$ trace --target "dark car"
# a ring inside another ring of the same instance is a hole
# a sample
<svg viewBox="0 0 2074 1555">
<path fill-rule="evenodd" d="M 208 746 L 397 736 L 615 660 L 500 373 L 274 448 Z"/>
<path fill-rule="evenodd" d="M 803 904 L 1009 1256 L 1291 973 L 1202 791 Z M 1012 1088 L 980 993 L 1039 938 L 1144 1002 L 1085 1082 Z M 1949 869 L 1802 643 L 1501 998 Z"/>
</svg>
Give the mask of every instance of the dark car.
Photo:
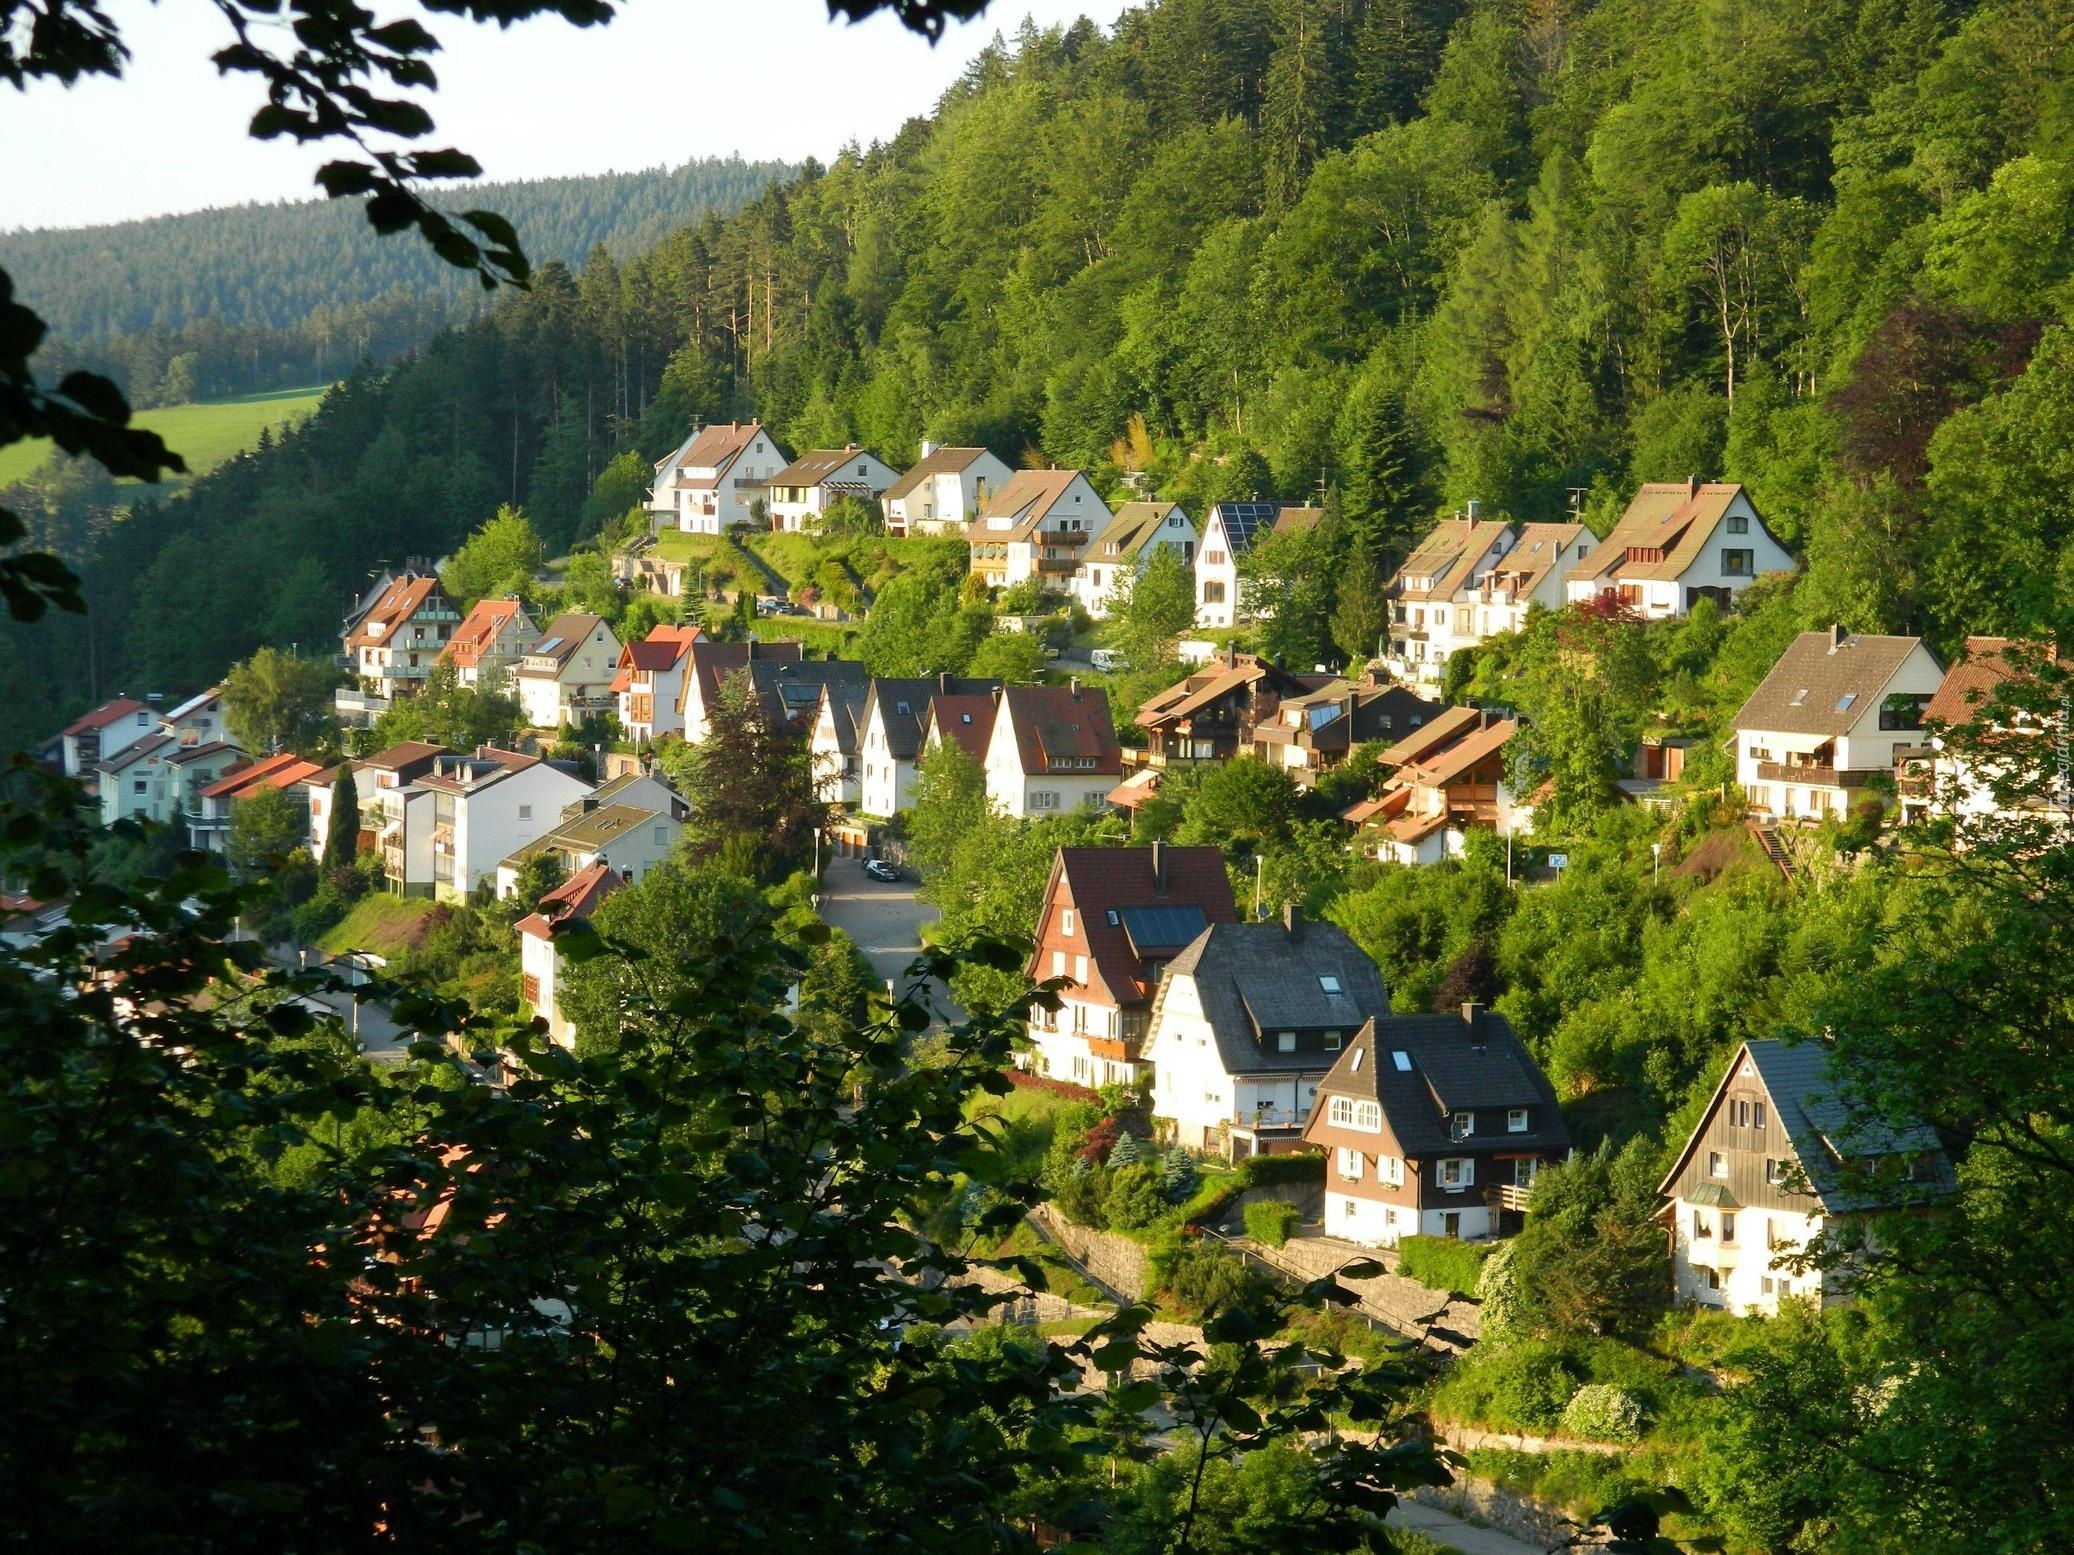
<svg viewBox="0 0 2074 1555">
<path fill-rule="evenodd" d="M 872 879 L 888 883 L 897 883 L 903 879 L 903 874 L 899 867 L 883 859 L 872 859 L 865 862 L 863 866 L 864 872 Z"/>
</svg>

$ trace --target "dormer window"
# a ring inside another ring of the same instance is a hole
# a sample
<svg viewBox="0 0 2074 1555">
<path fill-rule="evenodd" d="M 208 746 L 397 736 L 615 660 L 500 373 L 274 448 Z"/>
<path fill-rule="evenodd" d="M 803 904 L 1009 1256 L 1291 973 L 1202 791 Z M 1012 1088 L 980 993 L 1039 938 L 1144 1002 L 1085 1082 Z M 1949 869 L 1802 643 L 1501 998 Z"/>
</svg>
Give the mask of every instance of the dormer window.
<svg viewBox="0 0 2074 1555">
<path fill-rule="evenodd" d="M 1522 1108 L 1508 1109 L 1507 1118 L 1507 1132 L 1512 1133 L 1528 1132 L 1529 1127 L 1528 1109 Z"/>
<path fill-rule="evenodd" d="M 1297 1039 L 1295 1031 L 1282 1031 L 1277 1034 L 1277 1050 L 1281 1052 L 1294 1052 L 1297 1045 Z"/>
<path fill-rule="evenodd" d="M 1340 1031 L 1325 1031 L 1322 1038 L 1324 1050 L 1330 1052 L 1337 1052 L 1342 1048 L 1343 1036 Z"/>
<path fill-rule="evenodd" d="M 1474 1113 L 1469 1111 L 1459 1111 L 1452 1114 L 1450 1125 L 1451 1138 L 1458 1140 L 1472 1136 L 1474 1132 Z"/>
<path fill-rule="evenodd" d="M 1366 1132 L 1380 1133 L 1381 1128 L 1381 1110 L 1378 1102 L 1343 1096 L 1332 1096 L 1327 1116 L 1332 1124 Z"/>
</svg>

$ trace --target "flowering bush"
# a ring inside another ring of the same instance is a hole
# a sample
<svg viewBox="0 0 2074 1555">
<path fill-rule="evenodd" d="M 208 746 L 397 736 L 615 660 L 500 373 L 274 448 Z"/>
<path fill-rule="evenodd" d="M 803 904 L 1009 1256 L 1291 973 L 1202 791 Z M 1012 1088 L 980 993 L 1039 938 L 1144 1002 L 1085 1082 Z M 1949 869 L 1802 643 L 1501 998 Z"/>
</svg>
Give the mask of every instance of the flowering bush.
<svg viewBox="0 0 2074 1555">
<path fill-rule="evenodd" d="M 1633 1394 L 1609 1384 L 1587 1383 L 1576 1391 L 1562 1411 L 1561 1428 L 1566 1434 L 1587 1439 L 1630 1444 L 1640 1439 L 1644 1416 L 1641 1404 Z"/>
</svg>

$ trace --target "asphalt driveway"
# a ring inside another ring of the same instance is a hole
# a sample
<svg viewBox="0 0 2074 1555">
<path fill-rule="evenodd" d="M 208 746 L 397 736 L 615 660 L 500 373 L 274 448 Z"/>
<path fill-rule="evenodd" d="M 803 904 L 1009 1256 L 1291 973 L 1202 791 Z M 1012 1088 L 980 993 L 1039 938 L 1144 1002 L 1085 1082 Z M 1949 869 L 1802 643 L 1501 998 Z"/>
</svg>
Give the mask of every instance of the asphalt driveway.
<svg viewBox="0 0 2074 1555">
<path fill-rule="evenodd" d="M 881 984 L 893 982 L 900 993 L 908 988 L 907 966 L 921 950 L 921 927 L 938 916 L 935 909 L 917 900 L 915 882 L 911 877 L 896 884 L 874 881 L 864 874 L 861 862 L 844 857 L 831 860 L 823 877 L 821 915 L 833 927 L 843 930 L 860 948 Z M 941 1024 L 962 1020 L 962 1013 L 940 985 L 932 985 L 928 995 L 931 1010 Z"/>
</svg>

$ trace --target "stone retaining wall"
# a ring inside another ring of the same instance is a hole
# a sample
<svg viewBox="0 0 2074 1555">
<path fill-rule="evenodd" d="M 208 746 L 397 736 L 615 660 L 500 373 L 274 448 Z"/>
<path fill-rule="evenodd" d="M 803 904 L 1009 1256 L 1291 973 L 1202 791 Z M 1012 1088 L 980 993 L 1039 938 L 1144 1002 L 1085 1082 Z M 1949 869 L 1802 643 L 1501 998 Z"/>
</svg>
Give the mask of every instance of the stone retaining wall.
<svg viewBox="0 0 2074 1555">
<path fill-rule="evenodd" d="M 1143 1247 L 1126 1237 L 1073 1224 L 1047 1204 L 1041 1204 L 1031 1211 L 1031 1220 L 1074 1261 L 1084 1267 L 1095 1280 L 1132 1303 L 1146 1298 L 1152 1284 Z"/>
</svg>

